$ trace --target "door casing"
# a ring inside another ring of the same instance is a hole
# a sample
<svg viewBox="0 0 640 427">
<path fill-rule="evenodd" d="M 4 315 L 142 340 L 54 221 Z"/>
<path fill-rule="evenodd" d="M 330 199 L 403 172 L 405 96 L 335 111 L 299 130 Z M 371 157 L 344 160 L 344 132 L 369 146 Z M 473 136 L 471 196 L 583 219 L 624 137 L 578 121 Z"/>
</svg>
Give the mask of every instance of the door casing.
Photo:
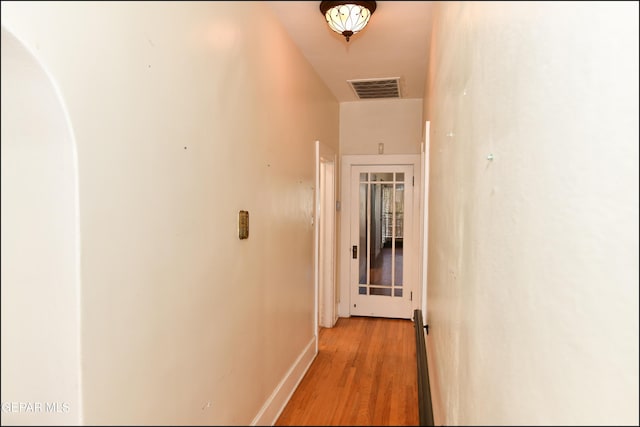
<svg viewBox="0 0 640 427">
<path fill-rule="evenodd" d="M 342 155 L 341 160 L 341 175 L 340 184 L 341 188 L 340 235 L 339 258 L 339 274 L 340 302 L 338 306 L 339 317 L 350 317 L 351 296 L 350 289 L 350 261 L 352 244 L 350 235 L 351 201 L 351 172 L 352 166 L 365 165 L 413 165 L 414 177 L 412 186 L 406 188 L 412 188 L 414 197 L 413 210 L 413 230 L 420 230 L 420 205 L 419 201 L 422 194 L 420 190 L 421 176 L 421 154 L 391 154 L 389 155 Z M 418 285 L 420 280 L 420 262 L 416 262 L 412 271 L 406 271 L 405 275 L 414 283 L 413 290 L 412 309 L 420 308 L 422 299 L 422 287 Z M 421 253 L 421 239 L 415 239 L 411 249 L 419 257 Z"/>
<path fill-rule="evenodd" d="M 314 253 L 315 299 L 315 332 L 317 335 L 319 327 L 332 327 L 338 318 L 337 303 L 336 268 L 336 194 L 337 156 L 334 150 L 317 140 L 315 149 L 316 155 L 315 217 L 314 221 L 315 249 Z"/>
</svg>

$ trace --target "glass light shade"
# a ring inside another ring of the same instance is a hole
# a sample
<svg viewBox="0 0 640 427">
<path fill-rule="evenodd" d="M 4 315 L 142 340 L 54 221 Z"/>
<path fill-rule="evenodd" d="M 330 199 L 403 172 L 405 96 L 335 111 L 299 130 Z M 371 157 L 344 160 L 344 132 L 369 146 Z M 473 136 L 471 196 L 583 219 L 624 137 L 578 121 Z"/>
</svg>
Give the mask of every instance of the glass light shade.
<svg viewBox="0 0 640 427">
<path fill-rule="evenodd" d="M 375 2 L 358 2 L 339 4 L 335 4 L 339 2 L 322 2 L 325 3 L 333 3 L 332 7 L 328 8 L 325 13 L 325 17 L 328 24 L 332 30 L 346 37 L 346 40 L 349 41 L 350 36 L 362 30 L 367 24 L 375 8 Z M 369 6 L 356 3 L 373 3 L 373 6 Z"/>
</svg>

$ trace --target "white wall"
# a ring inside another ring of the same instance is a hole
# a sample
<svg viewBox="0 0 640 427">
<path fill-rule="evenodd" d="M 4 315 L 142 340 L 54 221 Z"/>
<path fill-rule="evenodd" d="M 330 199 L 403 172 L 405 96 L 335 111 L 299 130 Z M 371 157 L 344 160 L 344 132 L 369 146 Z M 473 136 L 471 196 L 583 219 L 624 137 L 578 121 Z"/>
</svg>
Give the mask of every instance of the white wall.
<svg viewBox="0 0 640 427">
<path fill-rule="evenodd" d="M 436 423 L 448 425 L 638 424 L 638 71 L 638 3 L 602 2 L 532 3 L 506 2 L 444 2 L 436 6 L 426 100 L 431 129 L 429 219 L 429 350 L 431 379 L 437 399 Z"/>
<path fill-rule="evenodd" d="M 384 154 L 416 154 L 420 152 L 420 144 L 422 140 L 422 99 L 393 99 L 389 100 L 372 100 L 340 103 L 340 155 L 357 154 L 378 154 L 378 143 L 384 143 Z"/>
<path fill-rule="evenodd" d="M 2 425 L 68 425 L 81 423 L 79 267 L 79 240 L 77 218 L 77 167 L 73 137 L 68 125 L 64 106 L 46 72 L 24 46 L 2 27 L 1 35 L 2 57 L 1 96 L 2 128 L 1 137 L 1 276 L 1 365 Z"/>
<path fill-rule="evenodd" d="M 422 99 L 391 99 L 389 100 L 364 100 L 340 103 L 340 155 L 378 154 L 378 143 L 384 143 L 384 154 L 415 154 L 420 152 L 420 145 L 423 136 L 422 131 L 423 104 Z M 338 251 L 337 270 L 341 282 L 340 311 L 340 316 L 348 316 L 349 311 L 348 302 L 348 276 L 347 269 L 343 267 L 344 261 L 340 251 Z M 341 234 L 343 227 L 342 220 L 338 219 L 338 233 Z M 338 200 L 345 206 L 341 190 L 338 190 Z M 339 213 L 340 218 L 346 212 L 343 208 Z M 338 183 L 338 189 L 343 187 Z"/>
<path fill-rule="evenodd" d="M 260 415 L 299 356 L 314 346 L 313 224 L 314 141 L 318 139 L 337 151 L 339 106 L 286 34 L 267 5 L 260 2 L 124 2 L 2 3 L 2 24 L 27 43 L 57 82 L 67 105 L 78 147 L 82 257 L 82 368 L 84 395 L 84 421 L 89 424 L 245 424 L 266 420 Z M 241 208 L 250 212 L 249 240 L 237 239 L 237 214 Z"/>
</svg>

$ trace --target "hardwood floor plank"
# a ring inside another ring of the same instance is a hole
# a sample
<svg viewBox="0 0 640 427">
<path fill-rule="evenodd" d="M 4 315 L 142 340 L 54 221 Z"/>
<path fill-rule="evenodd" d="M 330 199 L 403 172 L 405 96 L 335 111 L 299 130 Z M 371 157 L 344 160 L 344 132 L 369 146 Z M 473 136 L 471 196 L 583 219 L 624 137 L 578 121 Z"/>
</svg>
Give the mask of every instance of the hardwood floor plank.
<svg viewBox="0 0 640 427">
<path fill-rule="evenodd" d="M 340 318 L 334 328 L 320 330 L 318 355 L 275 424 L 279 426 L 300 425 L 398 425 L 415 426 L 419 424 L 414 323 L 409 320 L 361 317 Z"/>
</svg>

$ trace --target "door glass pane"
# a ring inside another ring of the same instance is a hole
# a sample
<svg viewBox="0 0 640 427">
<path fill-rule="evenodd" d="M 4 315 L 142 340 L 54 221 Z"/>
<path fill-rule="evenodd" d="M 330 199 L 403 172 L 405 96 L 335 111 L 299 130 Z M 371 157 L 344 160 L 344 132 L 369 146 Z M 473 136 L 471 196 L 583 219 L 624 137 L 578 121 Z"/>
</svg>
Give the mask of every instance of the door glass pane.
<svg viewBox="0 0 640 427">
<path fill-rule="evenodd" d="M 389 296 L 391 296 L 391 288 L 383 288 L 371 287 L 370 290 L 370 295 Z"/>
<path fill-rule="evenodd" d="M 392 172 L 390 173 L 371 173 L 371 181 L 381 181 L 392 182 L 393 180 L 393 174 Z"/>
<path fill-rule="evenodd" d="M 394 282 L 395 286 L 402 286 L 403 280 L 403 237 L 404 203 L 404 184 L 397 183 L 395 186 L 395 241 L 394 239 L 395 260 L 394 271 L 395 269 Z"/>
<path fill-rule="evenodd" d="M 359 245 L 358 249 L 359 251 L 358 255 L 359 273 L 359 284 L 368 284 L 367 277 L 367 260 L 368 238 L 367 215 L 368 193 L 367 189 L 369 184 L 363 183 L 358 187 L 360 188 L 359 213 Z"/>
<path fill-rule="evenodd" d="M 405 178 L 406 174 L 402 172 L 371 172 L 369 173 L 359 173 L 359 214 L 358 269 L 359 283 L 357 291 L 359 295 L 383 296 L 403 298 L 403 255 Z"/>
<path fill-rule="evenodd" d="M 392 220 L 393 214 L 393 184 L 373 184 L 372 182 L 370 196 L 371 203 L 370 220 L 370 284 L 392 286 L 392 260 L 393 226 Z"/>
</svg>

